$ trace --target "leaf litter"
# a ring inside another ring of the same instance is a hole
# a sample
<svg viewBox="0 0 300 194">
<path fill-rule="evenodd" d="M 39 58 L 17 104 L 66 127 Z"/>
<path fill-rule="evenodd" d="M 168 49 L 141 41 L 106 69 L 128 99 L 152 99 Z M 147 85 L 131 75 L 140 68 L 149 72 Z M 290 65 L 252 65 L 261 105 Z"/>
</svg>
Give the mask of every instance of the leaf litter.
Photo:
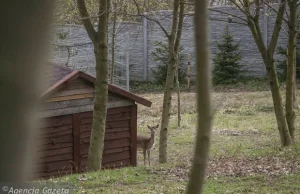
<svg viewBox="0 0 300 194">
<path fill-rule="evenodd" d="M 281 174 L 287 175 L 295 173 L 300 172 L 300 162 L 296 159 L 288 159 L 276 157 L 259 157 L 255 158 L 235 157 L 224 157 L 216 159 L 211 159 L 208 164 L 206 172 L 206 176 L 209 178 L 215 178 L 219 176 L 224 176 L 237 177 L 257 175 L 265 175 L 270 178 L 274 176 L 283 175 Z M 162 168 L 164 167 L 150 169 L 149 173 L 166 176 L 166 180 L 181 181 L 187 181 L 189 176 L 189 171 L 192 164 L 181 164 L 183 165 L 178 165 L 173 168 Z"/>
</svg>

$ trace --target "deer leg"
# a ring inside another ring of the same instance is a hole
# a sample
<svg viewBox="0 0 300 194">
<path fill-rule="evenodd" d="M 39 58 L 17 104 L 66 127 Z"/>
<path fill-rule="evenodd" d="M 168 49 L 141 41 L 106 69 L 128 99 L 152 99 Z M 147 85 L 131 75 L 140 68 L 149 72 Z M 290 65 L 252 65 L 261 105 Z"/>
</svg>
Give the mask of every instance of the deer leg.
<svg viewBox="0 0 300 194">
<path fill-rule="evenodd" d="M 143 150 L 144 161 L 144 165 L 146 165 L 146 150 Z"/>
<path fill-rule="evenodd" d="M 149 165 L 150 167 L 150 150 L 147 151 L 148 155 L 148 159 Z"/>
</svg>

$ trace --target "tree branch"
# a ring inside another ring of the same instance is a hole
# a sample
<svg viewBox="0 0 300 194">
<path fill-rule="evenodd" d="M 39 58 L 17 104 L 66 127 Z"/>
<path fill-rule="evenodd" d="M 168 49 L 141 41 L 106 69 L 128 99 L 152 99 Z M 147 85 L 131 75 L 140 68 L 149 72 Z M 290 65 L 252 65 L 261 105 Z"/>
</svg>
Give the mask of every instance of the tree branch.
<svg viewBox="0 0 300 194">
<path fill-rule="evenodd" d="M 133 0 L 133 1 L 136 6 L 138 12 L 138 16 L 144 17 L 145 18 L 156 23 L 162 30 L 167 38 L 169 38 L 170 35 L 167 31 L 158 20 L 156 20 L 144 14 L 141 14 L 141 13 L 138 3 L 135 1 L 137 0 Z"/>
<path fill-rule="evenodd" d="M 228 22 L 228 20 L 224 20 L 215 18 L 209 18 L 209 20 L 216 21 Z M 231 21 L 230 23 L 234 23 L 247 26 L 249 25 L 246 23 L 239 22 L 235 21 Z"/>
<path fill-rule="evenodd" d="M 173 16 L 172 20 L 172 24 L 169 40 L 170 41 L 171 41 L 173 45 L 173 42 L 175 47 L 175 40 L 177 35 L 178 23 L 178 7 L 180 3 L 180 0 L 174 0 Z"/>
<path fill-rule="evenodd" d="M 277 14 L 278 14 L 278 10 L 277 10 L 268 3 L 264 1 L 263 2 L 264 4 L 274 12 Z M 289 24 L 289 20 L 288 19 L 283 17 L 283 21 L 288 25 Z"/>
<path fill-rule="evenodd" d="M 77 7 L 79 11 L 79 13 L 82 19 L 81 19 L 86 30 L 90 39 L 93 41 L 91 42 L 95 42 L 97 38 L 97 34 L 95 30 L 93 25 L 92 24 L 86 7 L 85 0 L 77 0 Z"/>
<path fill-rule="evenodd" d="M 241 12 L 245 14 L 245 16 L 251 16 L 251 15 L 247 10 L 243 4 L 241 2 L 241 6 L 234 1 L 236 0 L 228 0 L 237 7 Z"/>
<path fill-rule="evenodd" d="M 260 0 L 255 0 L 255 10 L 254 21 L 259 21 L 260 13 L 260 6 L 261 8 L 260 4 Z"/>
<path fill-rule="evenodd" d="M 261 53 L 265 53 L 266 49 L 266 45 L 265 45 L 263 40 L 261 34 L 260 30 L 259 25 L 255 24 L 254 19 L 253 21 L 250 17 L 249 19 L 248 24 L 249 27 L 255 42 L 258 48 Z"/>
<path fill-rule="evenodd" d="M 178 53 L 181 37 L 183 25 L 183 21 L 184 15 L 185 3 L 184 5 L 183 1 L 181 1 L 180 6 L 179 18 L 177 32 L 175 40 L 175 44 L 174 49 L 176 53 L 174 54 L 177 54 Z"/>
<path fill-rule="evenodd" d="M 274 26 L 271 40 L 269 45 L 268 48 L 269 53 L 273 55 L 274 51 L 275 51 L 278 39 L 279 33 L 281 29 L 282 22 L 284 13 L 286 6 L 286 0 L 281 0 L 281 3 L 279 7 L 277 15 Z"/>
<path fill-rule="evenodd" d="M 247 22 L 247 20 L 246 19 L 236 15 L 224 12 L 219 10 L 215 10 L 214 8 L 209 8 L 210 11 L 212 11 L 227 15 L 237 18 L 243 21 Z"/>
<path fill-rule="evenodd" d="M 256 14 L 254 17 L 252 15 L 248 15 L 247 17 L 248 25 L 249 27 L 255 42 L 258 48 L 261 53 L 265 53 L 266 51 L 266 46 L 264 43 L 260 27 L 259 23 L 259 19 Z M 244 0 L 244 5 L 245 11 L 250 12 L 250 5 L 249 0 Z M 259 7 L 259 2 L 257 2 L 258 0 L 255 1 L 257 7 Z"/>
</svg>

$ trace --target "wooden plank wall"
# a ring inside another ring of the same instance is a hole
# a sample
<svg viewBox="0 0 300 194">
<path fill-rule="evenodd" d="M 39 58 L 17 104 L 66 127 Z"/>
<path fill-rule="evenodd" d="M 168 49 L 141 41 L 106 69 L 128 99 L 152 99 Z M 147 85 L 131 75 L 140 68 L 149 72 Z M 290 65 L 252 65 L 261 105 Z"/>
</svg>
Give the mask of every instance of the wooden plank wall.
<svg viewBox="0 0 300 194">
<path fill-rule="evenodd" d="M 126 107 L 112 108 L 107 110 L 107 118 L 105 139 L 103 156 L 102 163 L 102 168 L 110 168 L 124 166 L 130 166 L 132 161 L 131 156 L 132 149 L 131 148 L 131 132 L 130 128 L 132 115 L 132 106 L 128 106 Z M 87 168 L 87 160 L 89 144 L 92 124 L 92 112 L 80 113 L 80 140 L 81 170 L 83 173 Z"/>
<path fill-rule="evenodd" d="M 67 115 L 63 116 L 44 119 L 41 121 L 45 123 L 45 127 L 40 129 L 40 132 L 37 139 L 39 140 L 37 148 L 37 154 L 34 165 L 35 173 L 35 177 L 42 178 L 46 178 L 50 176 L 69 174 L 73 172 L 74 166 L 72 162 L 74 160 L 73 153 L 73 134 L 72 115 Z"/>
<path fill-rule="evenodd" d="M 42 119 L 41 122 L 45 123 L 45 127 L 40 129 L 40 133 L 38 139 L 41 140 L 37 148 L 38 150 L 38 154 L 34 164 L 35 172 L 35 178 L 48 178 L 52 176 L 57 176 L 74 173 L 75 172 L 84 172 L 87 168 L 87 159 L 92 125 L 93 115 L 92 111 L 88 112 L 78 113 L 71 115 L 67 115 Z M 121 107 L 108 109 L 107 114 L 107 119 L 103 158 L 102 163 L 103 168 L 112 168 L 131 165 L 136 166 L 136 118 L 137 114 L 136 109 L 136 105 L 131 106 Z"/>
</svg>

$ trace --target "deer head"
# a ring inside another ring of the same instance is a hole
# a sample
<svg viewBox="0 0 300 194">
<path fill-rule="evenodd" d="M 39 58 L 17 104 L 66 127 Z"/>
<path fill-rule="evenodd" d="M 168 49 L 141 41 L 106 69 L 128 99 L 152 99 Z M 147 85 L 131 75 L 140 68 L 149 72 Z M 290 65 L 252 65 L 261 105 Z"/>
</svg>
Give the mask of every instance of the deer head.
<svg viewBox="0 0 300 194">
<path fill-rule="evenodd" d="M 148 125 L 149 130 L 150 128 L 151 134 L 155 134 L 156 129 L 159 127 L 159 124 L 155 126 L 150 126 Z"/>
</svg>

